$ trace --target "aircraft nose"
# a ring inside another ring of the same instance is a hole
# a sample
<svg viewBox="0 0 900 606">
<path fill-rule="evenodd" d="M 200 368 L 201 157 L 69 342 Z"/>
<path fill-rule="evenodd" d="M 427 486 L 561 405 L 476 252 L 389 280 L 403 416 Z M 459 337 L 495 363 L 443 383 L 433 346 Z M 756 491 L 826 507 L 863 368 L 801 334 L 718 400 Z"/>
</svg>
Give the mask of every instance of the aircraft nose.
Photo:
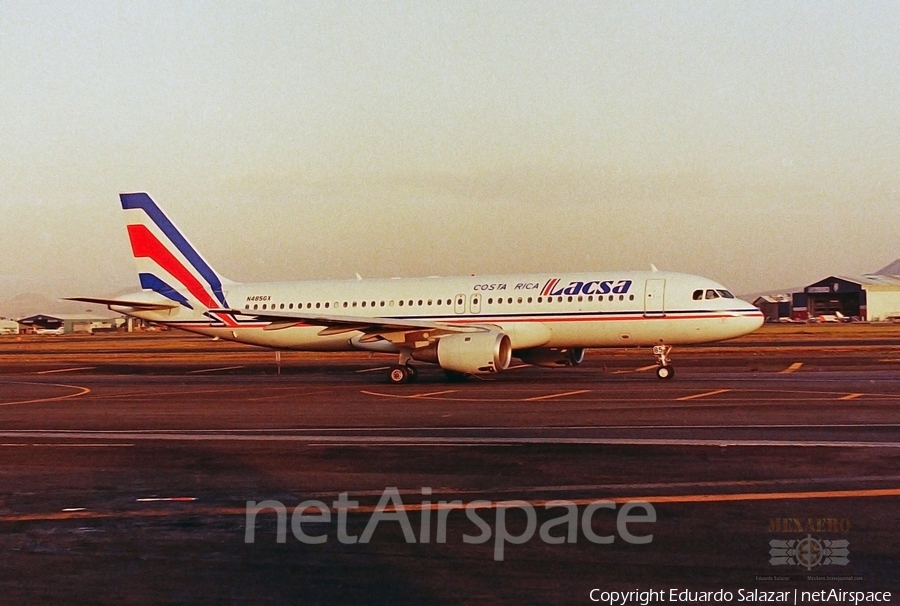
<svg viewBox="0 0 900 606">
<path fill-rule="evenodd" d="M 746 325 L 747 329 L 745 334 L 752 332 L 760 328 L 763 324 L 765 319 L 763 314 L 760 310 L 756 309 L 754 305 L 746 301 L 740 300 L 745 305 L 747 309 L 752 309 L 756 311 L 753 313 L 749 313 L 744 316 L 746 319 Z"/>
</svg>

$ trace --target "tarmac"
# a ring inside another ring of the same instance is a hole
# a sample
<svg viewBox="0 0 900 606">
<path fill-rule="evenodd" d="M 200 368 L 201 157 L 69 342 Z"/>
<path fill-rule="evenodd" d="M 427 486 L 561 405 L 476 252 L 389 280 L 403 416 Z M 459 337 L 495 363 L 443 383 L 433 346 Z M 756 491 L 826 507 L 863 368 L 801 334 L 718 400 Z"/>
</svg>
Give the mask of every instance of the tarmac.
<svg viewBox="0 0 900 606">
<path fill-rule="evenodd" d="M 900 593 L 900 506 L 900 326 L 770 326 L 741 340 L 674 350 L 675 380 L 657 380 L 649 350 L 592 350 L 580 367 L 554 369 L 518 366 L 499 374 L 450 384 L 438 368 L 421 363 L 418 383 L 399 386 L 387 384 L 385 356 L 281 353 L 178 334 L 0 338 L 0 592 L 9 603 L 159 604 L 164 603 L 591 603 L 591 592 L 647 590 L 732 591 L 737 602 L 739 591 L 803 592 L 833 589 Z M 283 504 L 287 523 L 281 534 L 275 508 L 248 517 L 248 502 Z M 293 515 L 298 503 L 319 504 Z"/>
</svg>

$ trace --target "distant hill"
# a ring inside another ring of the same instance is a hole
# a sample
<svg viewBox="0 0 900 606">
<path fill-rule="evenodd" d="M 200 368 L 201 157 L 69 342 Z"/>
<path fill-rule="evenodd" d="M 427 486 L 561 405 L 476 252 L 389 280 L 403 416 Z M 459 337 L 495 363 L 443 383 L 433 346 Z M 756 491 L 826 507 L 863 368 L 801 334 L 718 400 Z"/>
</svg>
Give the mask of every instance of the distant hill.
<svg viewBox="0 0 900 606">
<path fill-rule="evenodd" d="M 880 275 L 900 275 L 900 258 L 899 258 L 888 265 L 877 271 L 873 274 Z"/>
</svg>

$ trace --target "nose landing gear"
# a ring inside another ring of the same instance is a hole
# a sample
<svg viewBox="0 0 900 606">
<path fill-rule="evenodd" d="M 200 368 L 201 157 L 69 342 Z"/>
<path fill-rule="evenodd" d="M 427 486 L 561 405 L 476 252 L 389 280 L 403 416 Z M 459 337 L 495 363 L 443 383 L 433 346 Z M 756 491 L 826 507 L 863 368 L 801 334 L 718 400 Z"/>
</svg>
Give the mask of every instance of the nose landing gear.
<svg viewBox="0 0 900 606">
<path fill-rule="evenodd" d="M 671 361 L 669 355 L 673 347 L 664 345 L 658 345 L 653 347 L 653 353 L 657 359 L 658 367 L 656 371 L 657 377 L 661 379 L 670 379 L 674 377 L 675 373 L 674 369 L 670 364 Z"/>
</svg>

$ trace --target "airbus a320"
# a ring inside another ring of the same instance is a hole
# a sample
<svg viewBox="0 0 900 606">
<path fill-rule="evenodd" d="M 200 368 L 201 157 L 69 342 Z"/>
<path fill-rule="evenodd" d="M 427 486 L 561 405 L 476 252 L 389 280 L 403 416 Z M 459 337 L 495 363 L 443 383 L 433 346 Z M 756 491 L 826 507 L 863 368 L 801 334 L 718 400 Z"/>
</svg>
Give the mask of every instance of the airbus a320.
<svg viewBox="0 0 900 606">
<path fill-rule="evenodd" d="M 508 368 L 513 356 L 528 364 L 547 366 L 577 366 L 583 361 L 585 349 L 631 346 L 652 347 L 659 379 L 671 379 L 675 373 L 669 357 L 673 346 L 721 341 L 753 332 L 763 324 L 763 314 L 751 304 L 735 297 L 722 285 L 703 277 L 664 271 L 631 271 L 385 279 L 239 283 L 226 279 L 205 260 L 147 193 L 120 194 L 141 290 L 119 298 L 76 297 L 72 300 L 103 304 L 120 313 L 196 333 L 279 350 L 381 352 L 399 356 L 387 375 L 390 382 L 400 384 L 416 380 L 418 373 L 412 361 L 438 364 L 452 380 L 471 374 L 496 373 Z"/>
</svg>

